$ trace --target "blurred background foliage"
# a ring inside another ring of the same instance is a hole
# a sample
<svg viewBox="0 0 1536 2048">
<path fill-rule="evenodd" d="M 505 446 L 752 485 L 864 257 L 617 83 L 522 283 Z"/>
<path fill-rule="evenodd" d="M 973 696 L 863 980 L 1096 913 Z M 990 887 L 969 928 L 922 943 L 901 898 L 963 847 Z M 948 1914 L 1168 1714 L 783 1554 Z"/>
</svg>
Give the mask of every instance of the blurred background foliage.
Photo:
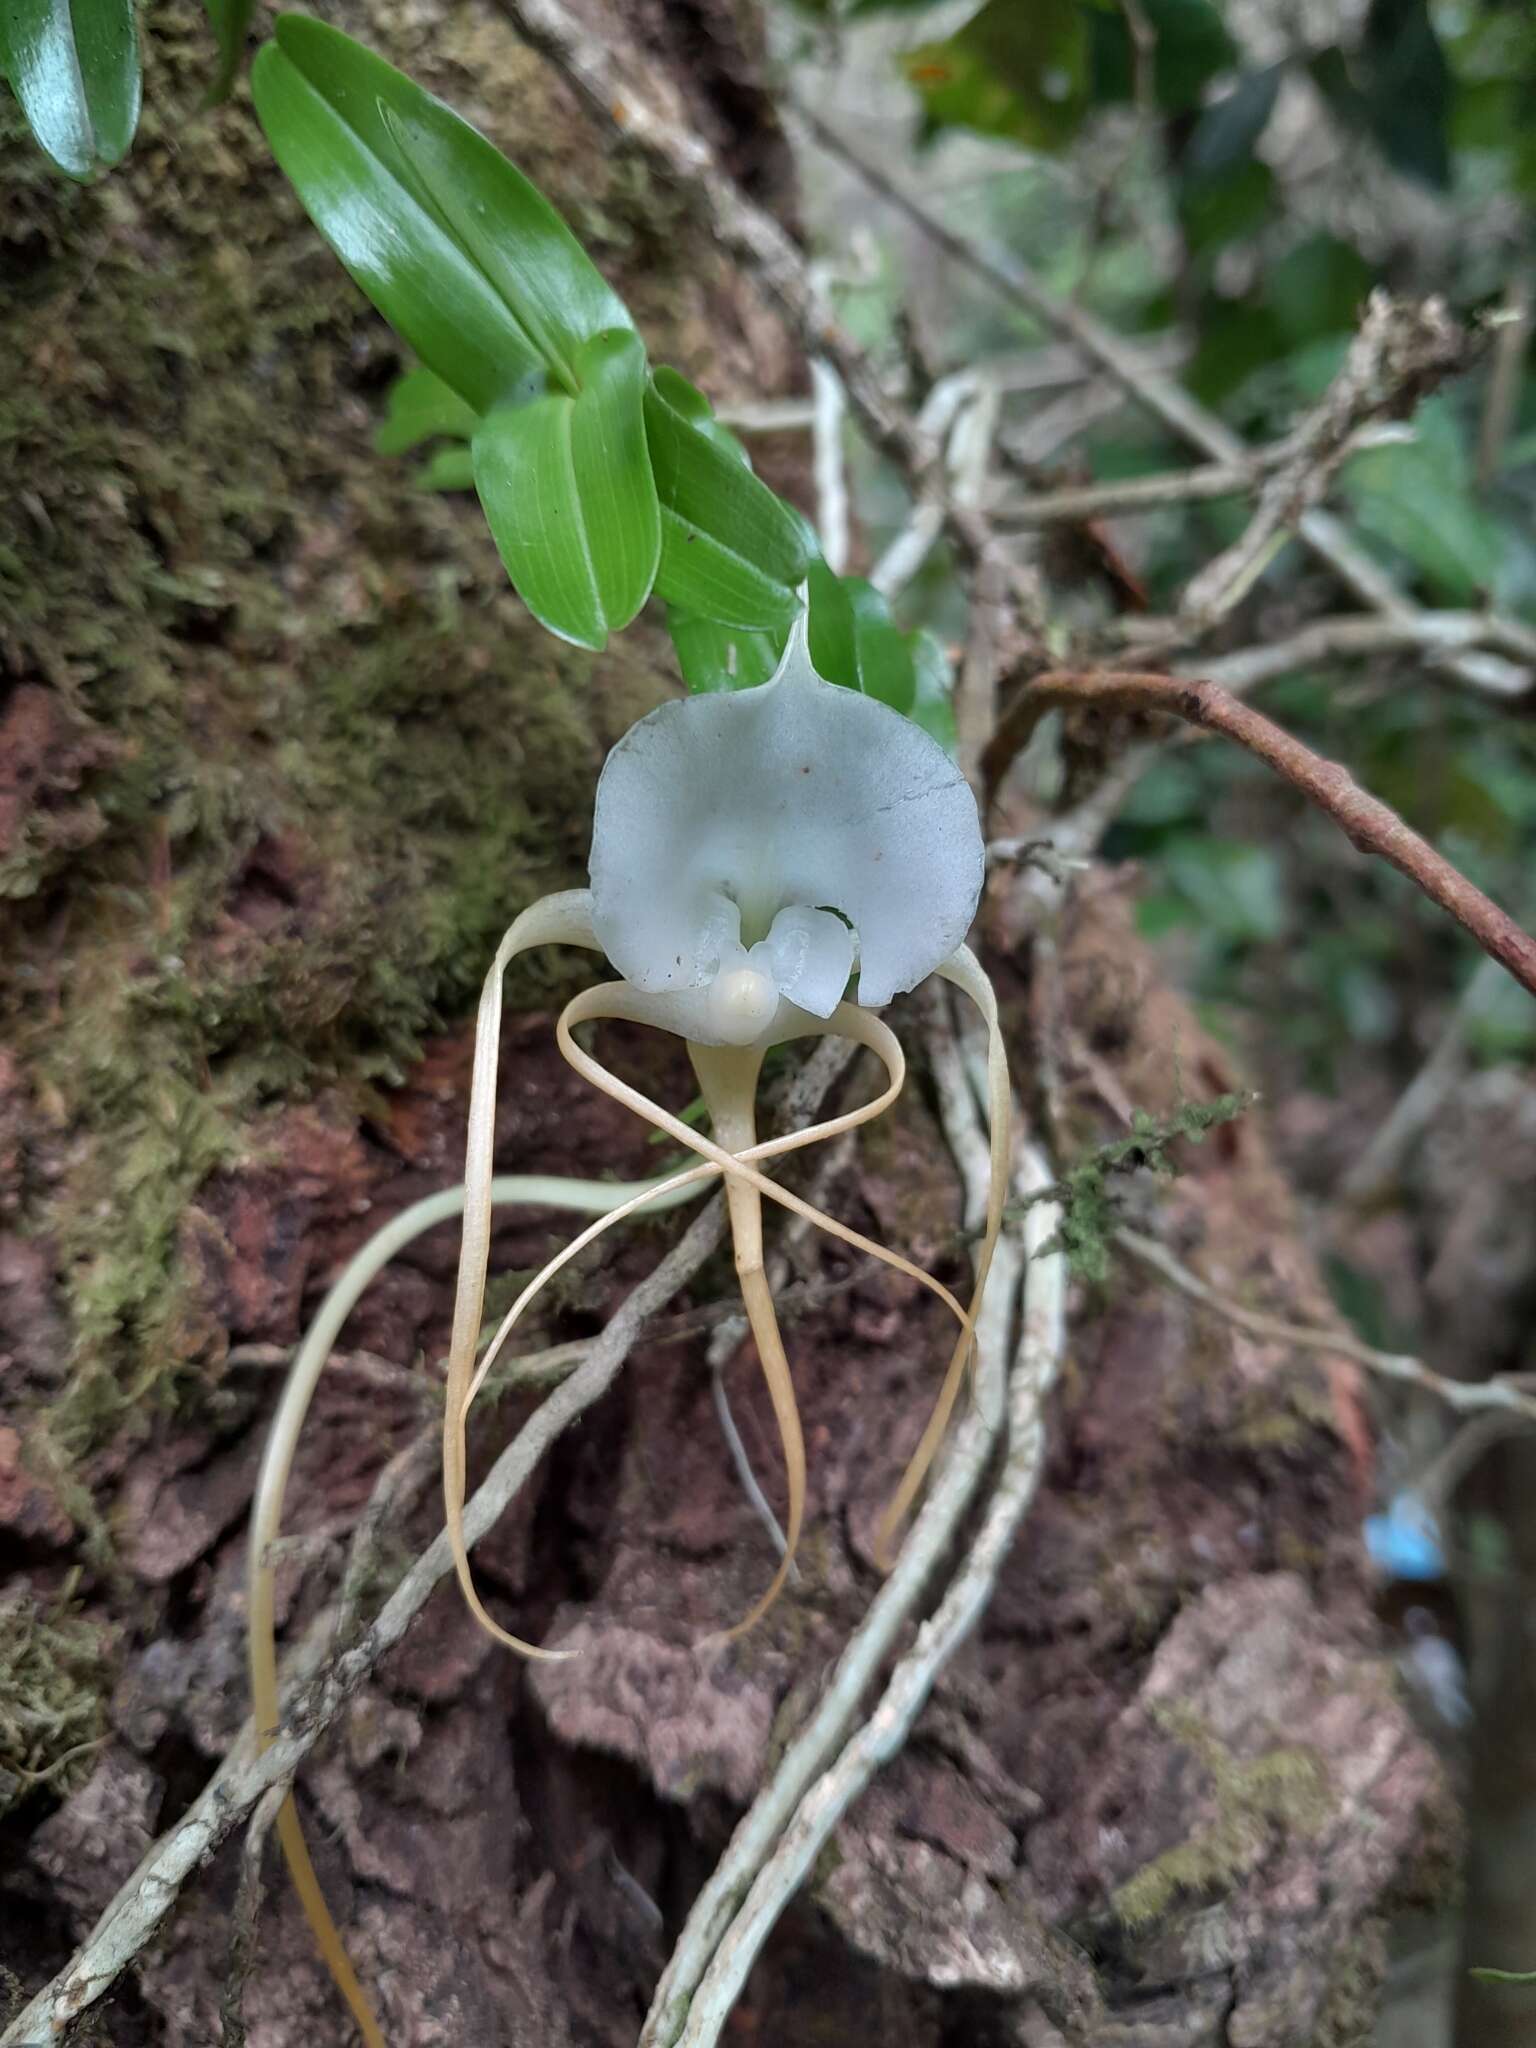
<svg viewBox="0 0 1536 2048">
<path fill-rule="evenodd" d="M 907 0 L 795 0 L 783 13 L 795 92 L 818 63 L 898 79 L 920 155 L 922 197 L 954 227 L 1019 251 L 1052 285 L 1130 336 L 1164 340 L 1192 393 L 1256 445 L 1281 438 L 1336 371 L 1371 286 L 1443 294 L 1463 321 L 1527 318 L 1536 180 L 1536 11 L 1524 0 L 1330 0 L 1320 5 L 1250 0 L 989 0 L 980 9 Z M 1213 1025 L 1244 1037 L 1274 1081 L 1341 1091 L 1358 1061 L 1410 1070 L 1433 1038 L 1441 1005 L 1474 971 L 1474 949 L 1396 875 L 1351 853 L 1333 828 L 1235 751 L 1207 744 L 1166 752 L 1132 792 L 1106 850 L 1146 863 L 1145 928 L 1179 946 Z M 1536 725 L 1524 704 L 1501 705 L 1438 682 L 1408 657 L 1320 665 L 1262 687 L 1270 713 L 1353 771 L 1520 916 L 1536 906 Z M 1423 605 L 1536 615 L 1536 380 L 1525 374 L 1498 420 L 1490 349 L 1480 370 L 1419 409 L 1410 438 L 1353 456 L 1331 496 L 1380 560 Z M 1044 347 L 1050 338 L 985 288 L 946 272 L 942 294 L 921 289 L 921 251 L 882 236 L 842 303 L 864 339 L 878 345 L 913 297 L 935 367 Z M 1114 553 L 1150 611 L 1165 613 L 1190 575 L 1240 531 L 1248 506 L 1234 496 L 1108 520 Z M 1041 488 L 1178 469 L 1191 455 L 1136 407 L 1120 402 L 1031 466 Z M 1326 577 L 1294 543 L 1277 555 L 1223 645 L 1274 639 L 1340 604 Z M 1536 1055 L 1536 1008 L 1510 984 L 1483 1003 L 1469 1030 L 1479 1060 Z M 1055 595 L 1089 618 L 1124 605 L 1071 563 L 1071 535 L 1057 533 L 1046 550 Z M 871 110 L 868 150 L 898 103 L 887 94 Z M 944 622 L 944 575 L 935 565 L 924 586 Z M 883 505 L 878 476 L 862 502 Z"/>
<path fill-rule="evenodd" d="M 1326 500 L 1403 594 L 1423 607 L 1536 622 L 1536 379 L 1531 370 L 1536 150 L 1536 6 L 1514 0 L 779 0 L 786 92 L 834 130 L 838 147 L 805 157 L 808 214 L 834 247 L 855 250 L 836 281 L 841 312 L 896 377 L 939 378 L 972 362 L 1004 367 L 999 444 L 1014 504 L 1063 487 L 1179 472 L 1199 458 L 1117 388 L 1071 373 L 1071 351 L 867 189 L 842 153 L 874 163 L 956 234 L 1007 252 L 1175 377 L 1252 450 L 1280 445 L 1338 371 L 1371 289 L 1442 298 L 1478 341 L 1473 367 L 1337 473 Z M 1103 850 L 1140 866 L 1139 920 L 1266 1097 L 1268 1122 L 1303 1198 L 1303 1232 L 1344 1313 L 1370 1342 L 1414 1350 L 1455 1378 L 1536 1370 L 1536 1005 L 1398 875 L 1364 855 L 1255 759 L 1189 738 L 1157 751 L 1118 809 Z M 1536 1568 L 1536 1469 L 1528 1439 L 1495 1449 L 1430 1405 L 1399 1401 L 1370 1393 L 1379 1497 L 1429 1505 L 1445 1559 L 1402 1599 L 1408 1678 L 1425 1643 L 1468 1680 L 1472 1703 L 1424 1710 L 1464 1774 L 1470 1831 L 1463 1926 L 1396 1932 L 1397 1989 L 1377 2040 L 1395 2048 L 1498 2047 L 1535 2038 L 1529 1989 L 1495 2000 L 1468 1966 L 1532 1964 L 1536 1921 L 1507 1902 L 1536 1897 L 1536 1670 L 1528 1619 Z M 1470 688 L 1418 650 L 1316 660 L 1256 684 L 1250 694 L 1279 723 L 1350 770 L 1528 926 L 1536 916 L 1536 693 L 1518 668 L 1494 689 Z M 1063 655 L 1114 661 L 1138 613 L 1166 618 L 1193 576 L 1245 528 L 1252 492 L 1047 525 L 1038 550 Z M 1276 644 L 1356 604 L 1294 538 L 1272 552 L 1247 596 L 1183 664 Z M 905 516 L 894 478 L 853 450 L 867 546 L 876 554 Z M 942 554 L 914 588 L 911 617 L 955 641 L 965 629 Z M 1032 747 L 1041 802 L 1073 799 L 1072 753 Z"/>
</svg>

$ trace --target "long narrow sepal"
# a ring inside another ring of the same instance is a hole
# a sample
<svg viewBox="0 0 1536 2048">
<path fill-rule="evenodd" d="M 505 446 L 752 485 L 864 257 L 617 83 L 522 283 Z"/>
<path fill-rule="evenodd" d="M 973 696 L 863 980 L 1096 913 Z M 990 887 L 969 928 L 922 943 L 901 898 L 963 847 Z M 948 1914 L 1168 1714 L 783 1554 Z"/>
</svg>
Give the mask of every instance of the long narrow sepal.
<svg viewBox="0 0 1536 2048">
<path fill-rule="evenodd" d="M 975 1259 L 973 1291 L 962 1332 L 955 1345 L 930 1419 L 878 1528 L 875 1556 L 886 1570 L 893 1559 L 896 1537 L 944 1439 L 973 1348 L 975 1324 L 1001 1229 L 1010 1176 L 1012 1101 L 1005 1049 L 993 987 L 970 948 L 962 946 L 935 971 L 963 991 L 980 1011 L 987 1030 L 989 1133 L 989 1185 L 985 1230 Z"/>
<path fill-rule="evenodd" d="M 489 1254 L 496 1092 L 505 971 L 513 956 L 532 947 L 557 943 L 598 947 L 592 928 L 590 892 L 570 891 L 546 897 L 525 910 L 504 936 L 484 983 L 477 1017 L 466 1150 L 464 1219 L 447 1372 L 443 1443 L 443 1472 L 446 1525 L 460 1587 L 475 1618 L 495 1639 L 527 1656 L 553 1660 L 567 1655 L 527 1644 L 500 1627 L 483 1606 L 473 1580 L 463 1533 L 463 1516 L 466 1486 L 466 1417 L 482 1315 Z"/>
</svg>

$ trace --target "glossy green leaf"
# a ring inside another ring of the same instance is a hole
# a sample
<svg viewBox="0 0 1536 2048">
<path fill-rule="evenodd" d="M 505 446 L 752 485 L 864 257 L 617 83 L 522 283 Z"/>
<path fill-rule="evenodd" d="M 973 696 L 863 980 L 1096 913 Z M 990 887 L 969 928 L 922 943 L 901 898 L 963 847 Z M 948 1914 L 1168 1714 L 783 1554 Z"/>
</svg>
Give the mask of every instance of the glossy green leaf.
<svg viewBox="0 0 1536 2048">
<path fill-rule="evenodd" d="M 914 697 L 908 714 L 950 753 L 955 751 L 957 739 L 953 700 L 953 675 L 951 663 L 941 644 L 929 631 L 919 629 L 908 636 L 914 671 Z"/>
<path fill-rule="evenodd" d="M 732 626 L 766 629 L 786 626 L 800 609 L 798 590 L 810 556 L 801 522 L 721 440 L 718 421 L 707 427 L 689 408 L 691 387 L 674 372 L 660 371 L 648 383 L 645 405 L 646 432 L 662 515 L 661 561 L 656 581 L 657 594 L 682 611 Z"/>
<path fill-rule="evenodd" d="M 916 686 L 912 654 L 907 637 L 895 623 L 884 598 L 864 578 L 843 578 L 853 614 L 858 655 L 859 683 L 864 693 L 906 715 L 913 709 Z"/>
<path fill-rule="evenodd" d="M 544 388 L 546 372 L 525 331 L 485 276 L 422 197 L 385 119 L 385 108 L 410 118 L 437 104 L 402 74 L 350 39 L 314 20 L 292 15 L 279 18 L 275 41 L 262 47 L 251 70 L 256 109 L 275 155 L 317 225 L 358 285 L 420 358 L 480 413 Z"/>
<path fill-rule="evenodd" d="M 419 489 L 435 492 L 473 490 L 475 486 L 474 456 L 471 446 L 457 443 L 436 451 L 416 472 L 414 482 Z"/>
<path fill-rule="evenodd" d="M 640 610 L 655 580 L 661 543 L 659 513 L 644 431 L 645 354 L 638 336 L 624 328 L 594 336 L 574 356 L 580 394 L 555 393 L 490 412 L 474 434 L 474 476 L 482 505 L 515 589 L 540 622 L 562 637 L 597 651 Z"/>
<path fill-rule="evenodd" d="M 748 452 L 739 437 L 716 416 L 705 394 L 673 368 L 663 365 L 656 368 L 653 374 L 658 393 L 680 416 L 741 465 L 750 470 L 752 466 Z"/>
<path fill-rule="evenodd" d="M 39 146 L 68 176 L 81 181 L 121 160 L 128 150 L 138 123 L 142 92 L 139 46 L 133 0 L 0 0 L 0 74 L 8 80 Z"/>
<path fill-rule="evenodd" d="M 912 642 L 915 637 L 903 633 L 892 617 L 885 599 L 865 579 L 837 576 L 819 558 L 811 563 L 807 577 L 809 650 L 818 672 L 834 683 L 860 691 L 907 715 L 913 711 L 918 694 Z"/>
<path fill-rule="evenodd" d="M 667 623 L 683 676 L 691 692 L 700 693 L 754 687 L 770 679 L 783 652 L 784 632 L 757 631 L 725 625 L 667 606 Z"/>
<path fill-rule="evenodd" d="M 205 5 L 215 36 L 219 53 L 219 63 L 209 94 L 210 103 L 215 104 L 227 99 L 244 56 L 254 8 L 254 0 L 205 0 Z"/>
<path fill-rule="evenodd" d="M 813 665 L 822 677 L 841 686 L 862 690 L 859 668 L 858 645 L 854 611 L 846 585 L 818 554 L 809 564 L 806 577 L 807 607 L 807 644 Z"/>
<path fill-rule="evenodd" d="M 383 105 L 382 116 L 421 190 L 456 242 L 483 272 L 546 362 L 569 387 L 574 381 L 574 358 L 582 344 L 601 332 L 632 327 L 630 315 L 550 203 L 485 137 L 440 102 L 421 93 L 411 106 Z"/>
<path fill-rule="evenodd" d="M 464 441 L 472 439 L 480 416 L 450 387 L 426 367 L 418 367 L 397 378 L 388 392 L 386 418 L 374 434 L 374 449 L 382 455 L 404 454 L 432 437 L 445 436 Z"/>
</svg>

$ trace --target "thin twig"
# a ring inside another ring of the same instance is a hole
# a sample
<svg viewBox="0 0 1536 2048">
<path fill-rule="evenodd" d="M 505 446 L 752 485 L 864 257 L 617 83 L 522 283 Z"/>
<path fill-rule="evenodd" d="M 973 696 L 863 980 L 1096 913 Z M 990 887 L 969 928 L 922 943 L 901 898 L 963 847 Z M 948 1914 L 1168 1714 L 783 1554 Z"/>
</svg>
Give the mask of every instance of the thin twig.
<svg viewBox="0 0 1536 2048">
<path fill-rule="evenodd" d="M 1240 436 L 1196 401 L 1177 381 L 1149 363 L 1144 352 L 1123 340 L 1083 307 L 1061 297 L 1016 255 L 978 246 L 950 228 L 885 171 L 867 162 L 801 100 L 794 110 L 818 141 L 917 226 L 932 242 L 1075 347 L 1176 436 L 1218 464 L 1247 462 L 1250 453 Z M 1403 625 L 1412 625 L 1421 612 L 1335 515 L 1319 505 L 1301 514 L 1297 534 L 1361 603 Z M 1523 666 L 1520 673 L 1489 655 L 1459 654 L 1447 657 L 1445 666 L 1478 691 L 1512 697 L 1532 688 L 1535 654 L 1520 649 L 1532 636 L 1518 621 L 1490 617 L 1483 639 L 1486 645 L 1508 651 Z"/>
<path fill-rule="evenodd" d="M 1144 671 L 1052 671 L 1030 680 L 1021 696 L 1025 707 L 1040 714 L 1056 706 L 1171 716 L 1198 728 L 1222 734 L 1253 753 L 1333 818 L 1357 849 L 1388 861 L 1459 922 L 1482 948 L 1528 990 L 1536 995 L 1536 941 L 1381 801 L 1360 788 L 1345 768 L 1320 756 L 1215 683 Z"/>
<path fill-rule="evenodd" d="M 1197 638 L 1233 610 L 1272 558 L 1276 546 L 1322 498 L 1337 471 L 1351 453 L 1357 431 L 1384 418 L 1401 419 L 1428 393 L 1468 362 L 1468 339 L 1437 298 L 1418 303 L 1395 300 L 1381 289 L 1372 293 L 1343 364 L 1318 405 L 1291 437 L 1290 451 L 1263 485 L 1244 533 L 1192 577 L 1179 608 L 1181 638 Z"/>
<path fill-rule="evenodd" d="M 827 566 L 840 575 L 847 567 L 850 543 L 849 502 L 842 436 L 846 405 L 842 384 L 835 369 L 819 356 L 810 362 L 815 403 L 813 429 L 814 473 L 818 517 L 816 522 Z"/>
<path fill-rule="evenodd" d="M 1420 1388 L 1460 1413 L 1499 1410 L 1536 1423 L 1536 1395 L 1501 1377 L 1479 1382 L 1453 1380 L 1436 1373 L 1415 1356 L 1382 1351 L 1345 1332 L 1294 1325 L 1284 1319 L 1245 1308 L 1210 1286 L 1182 1264 L 1161 1244 L 1123 1226 L 1114 1230 L 1115 1243 L 1173 1287 L 1253 1336 L 1263 1340 L 1357 1361 L 1376 1375 Z"/>
<path fill-rule="evenodd" d="M 996 1441 L 1000 1420 L 997 1401 L 973 1400 L 953 1436 L 925 1501 L 891 1571 L 845 1649 L 814 1711 L 760 1791 L 696 1899 L 658 1987 L 640 2039 L 640 2048 L 670 2048 L 688 2019 L 691 2004 L 748 1888 L 768 1861 L 805 1792 L 827 1765 L 858 1716 L 865 1696 L 906 1625 L 980 1486 Z M 941 1111 L 962 1178 L 966 1221 L 979 1221 L 987 1209 L 985 1146 L 978 1150 L 979 1125 L 944 1012 L 930 1013 L 929 1047 L 940 1082 Z M 1004 1270 L 994 1265 L 978 1336 L 979 1370 L 997 1374 L 1015 1290 L 1005 1262 L 1015 1254 L 999 1245 Z"/>
<path fill-rule="evenodd" d="M 1462 1057 L 1467 1032 L 1478 1016 L 1490 1006 L 1501 986 L 1498 962 L 1485 957 L 1478 965 L 1453 1008 L 1431 1052 L 1365 1150 L 1339 1183 L 1336 1199 L 1346 1204 L 1357 1204 L 1375 1195 L 1391 1180 L 1403 1156 L 1436 1113 L 1462 1070 Z"/>
<path fill-rule="evenodd" d="M 999 502 L 993 508 L 993 519 L 1001 531 L 1030 530 L 1059 523 L 1070 523 L 1155 510 L 1169 505 L 1218 499 L 1246 493 L 1294 453 L 1289 439 L 1255 451 L 1247 462 L 1202 464 L 1189 468 L 1057 488 Z M 1347 456 L 1412 439 L 1411 429 L 1398 425 L 1361 427 L 1348 439 Z"/>
<path fill-rule="evenodd" d="M 932 1617 L 894 1670 L 878 1704 L 799 1802 L 749 1890 L 686 2007 L 683 2025 L 641 2036 L 663 2048 L 711 2048 L 718 2041 L 762 1945 L 791 1899 L 803 1885 L 841 1818 L 883 1765 L 902 1749 L 940 1674 L 982 1617 L 1039 1481 L 1044 1461 L 1043 1404 L 1060 1366 L 1064 1347 L 1065 1261 L 1045 1248 L 1059 1218 L 1051 1204 L 1040 1202 L 1027 1210 L 1020 1261 L 1028 1260 L 1023 1326 L 1007 1387 L 1006 1453 L 974 1540 Z M 1018 1181 L 1021 1194 L 1033 1193 L 1050 1178 L 1034 1148 L 1026 1148 Z"/>
<path fill-rule="evenodd" d="M 1504 305 L 1493 321 L 1496 329 L 1491 366 L 1479 430 L 1475 467 L 1477 487 L 1486 492 L 1496 475 L 1518 406 L 1532 330 L 1532 283 L 1529 274 L 1523 271 L 1514 276 L 1506 289 Z"/>
<path fill-rule="evenodd" d="M 268 1790 L 289 1780 L 343 1707 L 404 1633 L 433 1590 L 454 1570 L 445 1530 L 411 1566 L 372 1623 L 347 1650 L 285 1697 L 282 1729 L 273 1745 L 256 1757 L 249 1721 L 211 1781 L 183 1816 L 153 1844 L 78 1950 L 0 2035 L 0 2048 L 29 2048 L 57 2040 L 68 2023 L 102 1996 L 165 1922 L 185 1882 Z M 464 1511 L 465 1540 L 472 1545 L 498 1520 L 558 1434 L 606 1391 L 650 1320 L 717 1250 L 725 1235 L 725 1202 L 717 1193 L 692 1223 L 683 1238 L 620 1305 L 576 1372 L 550 1395 L 499 1458 Z M 854 1048 L 829 1038 L 806 1060 L 783 1093 L 782 1114 L 803 1122 L 842 1074 Z"/>
<path fill-rule="evenodd" d="M 1323 661 L 1402 651 L 1417 654 L 1431 667 L 1445 667 L 1461 652 L 1486 647 L 1517 651 L 1508 636 L 1514 623 L 1473 611 L 1425 610 L 1406 617 L 1346 615 L 1320 619 L 1284 638 L 1206 659 L 1189 669 L 1235 693 Z M 1156 644 L 1164 638 L 1159 621 L 1125 621 L 1126 636 L 1140 652 L 1143 640 Z M 1536 633 L 1518 626 L 1526 658 L 1536 659 Z M 1517 673 L 1505 667 L 1492 672 L 1484 687 L 1492 694 L 1520 694 L 1505 690 L 1491 678 L 1496 674 Z"/>
</svg>

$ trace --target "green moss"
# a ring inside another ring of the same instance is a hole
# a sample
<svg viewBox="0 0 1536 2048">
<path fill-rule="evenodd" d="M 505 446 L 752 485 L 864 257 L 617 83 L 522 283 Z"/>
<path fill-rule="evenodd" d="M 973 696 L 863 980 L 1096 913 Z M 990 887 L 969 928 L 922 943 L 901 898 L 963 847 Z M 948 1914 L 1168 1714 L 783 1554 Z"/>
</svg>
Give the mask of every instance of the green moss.
<svg viewBox="0 0 1536 2048">
<path fill-rule="evenodd" d="M 1127 1136 L 1099 1146 L 1067 1170 L 1059 1182 L 1029 1198 L 1030 1202 L 1049 1200 L 1061 1204 L 1061 1223 L 1050 1248 L 1061 1250 L 1078 1276 L 1102 1285 L 1109 1275 L 1111 1238 L 1118 1221 L 1113 1184 L 1116 1177 L 1144 1169 L 1162 1178 L 1175 1178 L 1179 1170 L 1173 1147 L 1182 1139 L 1199 1145 L 1210 1130 L 1233 1120 L 1251 1106 L 1254 1097 L 1240 1091 L 1202 1103 L 1181 1100 L 1164 1118 L 1138 1109 L 1133 1114 L 1131 1132 Z"/>
<path fill-rule="evenodd" d="M 1186 1709 L 1167 1709 L 1157 1717 L 1170 1736 L 1194 1751 L 1211 1776 L 1218 1809 L 1215 1821 L 1149 1863 L 1115 1892 L 1111 1903 L 1118 1918 L 1131 1930 L 1140 1930 L 1171 1913 L 1183 1900 L 1200 1901 L 1228 1891 L 1263 1858 L 1277 1833 L 1317 1834 L 1334 1811 L 1326 1772 L 1316 1753 L 1301 1747 L 1278 1747 L 1250 1761 L 1239 1761 Z"/>
<path fill-rule="evenodd" d="M 475 505 L 414 492 L 410 466 L 374 457 L 369 435 L 399 350 L 300 215 L 243 102 L 201 113 L 211 51 L 204 18 L 191 0 L 167 0 L 153 22 L 144 126 L 127 166 L 86 189 L 48 171 L 8 102 L 0 106 L 0 231 L 11 285 L 0 323 L 11 373 L 0 384 L 0 467 L 26 486 L 0 496 L 0 668 L 46 687 L 94 764 L 43 792 L 0 865 L 12 925 L 0 971 L 0 1021 L 25 1060 L 51 1165 L 23 1221 L 55 1242 L 73 1327 L 72 1372 L 45 1432 L 62 1462 L 205 1382 L 176 1259 L 182 1216 L 201 1179 L 242 1152 L 262 1108 L 336 1082 L 358 1094 L 404 1071 L 426 1032 L 465 1008 L 509 919 L 538 894 L 580 879 L 595 773 L 606 741 L 658 692 L 641 647 L 613 649 L 600 666 L 542 635 L 513 598 Z M 613 187 L 557 102 L 529 91 L 522 153 L 557 192 L 585 184 L 665 292 L 704 290 L 697 247 L 643 245 L 634 193 Z M 459 52 L 427 8 L 407 26 L 353 5 L 344 20 L 442 90 L 539 69 L 504 24 L 482 28 L 496 49 Z M 535 965 L 516 976 L 512 1001 L 549 992 L 554 969 Z"/>
<path fill-rule="evenodd" d="M 105 1733 L 106 1656 L 100 1629 L 72 1612 L 67 1594 L 46 1607 L 23 1590 L 0 1596 L 0 1813 L 7 1811 L 41 1786 L 63 1795 L 89 1775 L 90 1759 Z"/>
</svg>

